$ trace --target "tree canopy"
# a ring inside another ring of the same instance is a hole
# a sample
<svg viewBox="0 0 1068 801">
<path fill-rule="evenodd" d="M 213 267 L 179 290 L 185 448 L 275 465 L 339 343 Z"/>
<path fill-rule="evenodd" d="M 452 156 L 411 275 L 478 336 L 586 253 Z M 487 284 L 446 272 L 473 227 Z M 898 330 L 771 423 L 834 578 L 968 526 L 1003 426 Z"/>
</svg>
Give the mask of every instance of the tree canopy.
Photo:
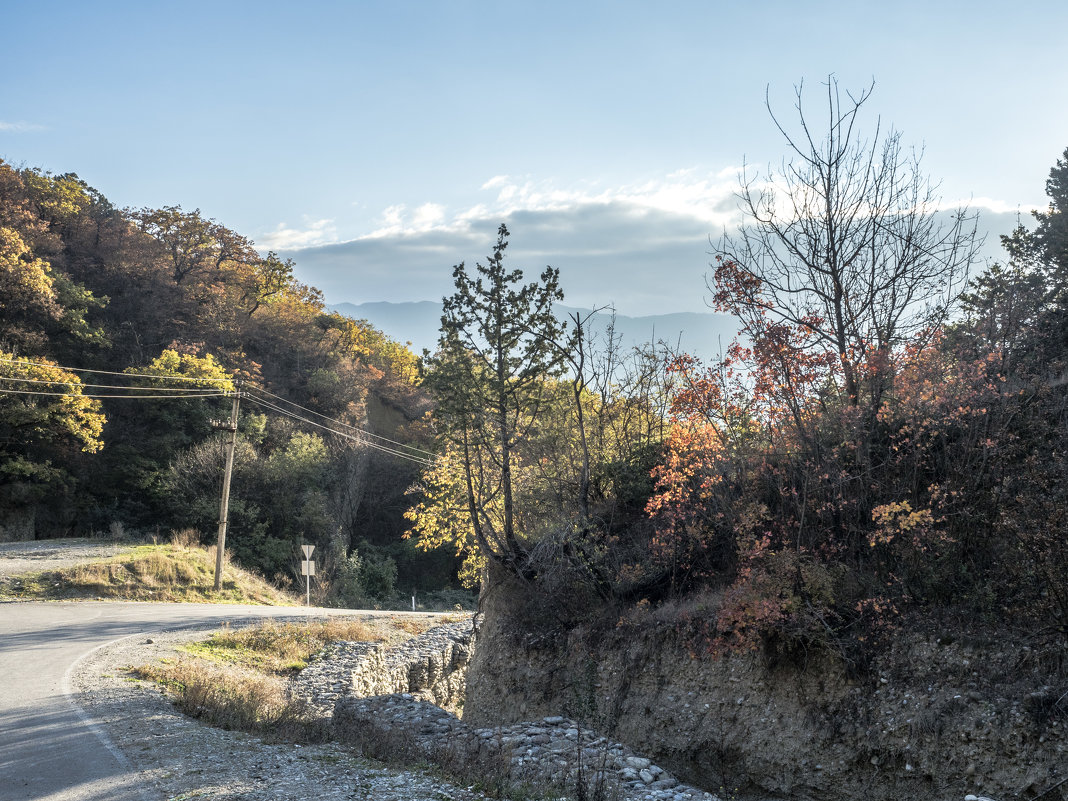
<svg viewBox="0 0 1068 801">
<path fill-rule="evenodd" d="M 284 580 L 301 538 L 319 545 L 330 563 L 344 564 L 357 541 L 366 539 L 419 559 L 400 538 L 405 489 L 418 474 L 417 464 L 363 444 L 352 430 L 407 440 L 406 427 L 413 426 L 413 444 L 423 444 L 416 422 L 427 409 L 415 355 L 365 322 L 329 313 L 319 291 L 296 280 L 293 262 L 258 250 L 251 240 L 199 211 L 178 206 L 119 210 L 74 174 L 55 175 L 39 169 L 16 169 L 0 161 L 0 352 L 11 362 L 0 365 L 0 465 L 8 478 L 0 495 L 1 536 L 25 538 L 106 531 L 115 526 L 141 532 L 196 528 L 206 542 L 215 535 L 221 461 L 210 462 L 219 438 L 211 419 L 226 417 L 236 378 L 254 396 L 243 406 L 239 449 L 254 465 L 243 488 L 236 483 L 231 545 L 245 563 Z M 173 470 L 178 465 L 200 465 L 203 481 L 175 482 Z M 382 485 L 368 479 L 372 471 L 393 477 Z M 55 396 L 29 394 L 33 388 L 63 392 Z M 290 482 L 280 474 L 296 470 Z"/>
</svg>

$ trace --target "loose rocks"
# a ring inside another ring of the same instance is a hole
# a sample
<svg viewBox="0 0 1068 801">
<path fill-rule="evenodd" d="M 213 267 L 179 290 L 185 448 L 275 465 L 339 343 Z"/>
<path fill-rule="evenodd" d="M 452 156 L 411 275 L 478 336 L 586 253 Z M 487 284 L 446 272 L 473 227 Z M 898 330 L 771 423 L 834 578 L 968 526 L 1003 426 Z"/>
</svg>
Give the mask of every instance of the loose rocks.
<svg viewBox="0 0 1068 801">
<path fill-rule="evenodd" d="M 396 647 L 364 643 L 337 643 L 323 650 L 293 683 L 292 691 L 325 716 L 332 716 L 337 739 L 358 746 L 366 755 L 393 761 L 437 763 L 449 771 L 516 785 L 550 786 L 573 792 L 581 783 L 592 797 L 600 787 L 621 801 L 719 801 L 714 795 L 681 784 L 666 771 L 627 749 L 561 716 L 495 728 L 479 728 L 466 724 L 450 711 L 462 708 L 466 670 L 475 645 L 471 620 L 439 626 Z"/>
<path fill-rule="evenodd" d="M 342 698 L 334 709 L 333 723 L 337 739 L 357 746 L 370 755 L 388 754 L 407 760 L 435 762 L 452 771 L 475 772 L 481 776 L 521 785 L 553 786 L 574 791 L 581 782 L 592 796 L 599 787 L 612 791 L 622 801 L 682 801 L 687 798 L 717 801 L 716 796 L 681 784 L 667 772 L 624 747 L 577 725 L 575 721 L 555 716 L 538 721 L 495 728 L 475 728 L 440 709 L 407 693 L 359 699 Z"/>
<path fill-rule="evenodd" d="M 366 697 L 396 693 L 409 693 L 446 709 L 459 711 L 463 707 L 467 667 L 474 645 L 473 621 L 468 619 L 436 627 L 393 648 L 376 643 L 338 642 L 324 648 L 291 684 L 290 691 L 296 697 L 304 699 L 320 716 L 329 717 L 338 699 L 345 696 Z"/>
</svg>

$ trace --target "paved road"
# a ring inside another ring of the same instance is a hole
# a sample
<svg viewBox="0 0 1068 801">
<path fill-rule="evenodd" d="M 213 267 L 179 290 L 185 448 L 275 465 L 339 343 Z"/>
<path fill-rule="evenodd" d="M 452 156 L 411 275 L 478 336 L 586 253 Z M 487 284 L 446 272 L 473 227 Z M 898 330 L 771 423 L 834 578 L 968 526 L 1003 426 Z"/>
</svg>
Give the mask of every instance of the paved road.
<svg viewBox="0 0 1068 801">
<path fill-rule="evenodd" d="M 311 614 L 339 614 L 345 610 L 332 610 L 253 606 L 119 602 L 0 603 L 0 801 L 147 801 L 140 780 L 121 753 L 70 696 L 69 679 L 75 665 L 94 650 L 120 639 L 170 629 L 260 617 L 301 616 Z"/>
</svg>

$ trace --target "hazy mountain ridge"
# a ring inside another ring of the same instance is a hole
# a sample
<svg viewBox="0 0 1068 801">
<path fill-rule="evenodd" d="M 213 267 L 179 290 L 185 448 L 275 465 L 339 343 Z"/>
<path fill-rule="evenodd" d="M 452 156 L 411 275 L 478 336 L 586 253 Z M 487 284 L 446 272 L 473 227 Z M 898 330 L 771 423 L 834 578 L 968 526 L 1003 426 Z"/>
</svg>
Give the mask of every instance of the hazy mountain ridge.
<svg viewBox="0 0 1068 801">
<path fill-rule="evenodd" d="M 737 330 L 737 322 L 727 314 L 680 312 L 667 314 L 640 316 L 615 315 L 616 333 L 622 337 L 621 344 L 625 347 L 660 340 L 706 359 L 714 357 L 729 345 Z M 432 351 L 436 347 L 441 314 L 441 303 L 432 301 L 404 302 L 397 303 L 383 301 L 357 304 L 349 303 L 329 304 L 328 309 L 356 319 L 364 319 L 396 341 L 409 342 L 416 353 L 421 353 L 424 348 Z M 611 310 L 597 312 L 592 322 L 594 330 L 603 333 L 612 317 Z M 561 305 L 556 307 L 557 315 L 565 321 L 572 313 L 588 314 L 591 310 Z"/>
</svg>

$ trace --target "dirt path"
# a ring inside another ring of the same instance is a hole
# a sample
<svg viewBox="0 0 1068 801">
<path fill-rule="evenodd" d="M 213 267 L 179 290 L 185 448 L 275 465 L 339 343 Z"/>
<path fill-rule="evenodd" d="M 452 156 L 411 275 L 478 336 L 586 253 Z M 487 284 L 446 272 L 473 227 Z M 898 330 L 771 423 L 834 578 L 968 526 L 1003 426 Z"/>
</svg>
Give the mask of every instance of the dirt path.
<svg viewBox="0 0 1068 801">
<path fill-rule="evenodd" d="M 83 539 L 67 539 L 43 540 L 25 542 L 0 543 L 0 577 L 8 577 L 37 572 L 59 569 L 79 564 L 100 561 L 123 553 L 132 549 L 134 545 Z"/>
</svg>

